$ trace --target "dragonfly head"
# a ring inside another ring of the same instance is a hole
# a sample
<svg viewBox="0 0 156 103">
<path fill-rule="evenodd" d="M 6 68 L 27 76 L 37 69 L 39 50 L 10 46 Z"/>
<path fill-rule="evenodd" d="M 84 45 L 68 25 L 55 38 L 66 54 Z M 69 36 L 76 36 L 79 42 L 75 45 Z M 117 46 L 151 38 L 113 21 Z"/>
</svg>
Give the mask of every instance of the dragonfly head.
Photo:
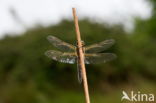
<svg viewBox="0 0 156 103">
<path fill-rule="evenodd" d="M 85 42 L 81 40 L 82 47 L 85 46 Z M 77 41 L 77 45 L 78 47 L 78 43 Z"/>
</svg>

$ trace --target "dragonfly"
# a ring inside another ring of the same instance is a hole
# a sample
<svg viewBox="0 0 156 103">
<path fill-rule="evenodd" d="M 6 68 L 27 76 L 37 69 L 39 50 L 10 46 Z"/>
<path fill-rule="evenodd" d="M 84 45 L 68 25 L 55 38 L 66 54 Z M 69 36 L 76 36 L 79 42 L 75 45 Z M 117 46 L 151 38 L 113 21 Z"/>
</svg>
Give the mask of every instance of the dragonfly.
<svg viewBox="0 0 156 103">
<path fill-rule="evenodd" d="M 78 43 L 75 45 L 73 45 L 69 43 L 65 42 L 58 38 L 54 36 L 51 35 L 47 37 L 48 41 L 54 46 L 60 50 L 62 51 L 53 50 L 49 50 L 45 52 L 45 55 L 50 58 L 56 61 L 60 61 L 59 62 L 72 64 L 77 63 L 78 79 L 79 83 L 83 82 L 82 81 L 82 73 L 80 63 L 80 59 L 78 51 Z M 115 42 L 115 40 L 113 39 L 109 39 L 98 43 L 87 46 L 85 45 L 84 41 L 80 41 L 82 42 L 82 48 L 84 55 L 84 63 L 87 64 L 93 64 L 104 63 L 112 60 L 116 58 L 117 56 L 113 53 L 100 53 L 106 50 L 112 46 Z"/>
</svg>

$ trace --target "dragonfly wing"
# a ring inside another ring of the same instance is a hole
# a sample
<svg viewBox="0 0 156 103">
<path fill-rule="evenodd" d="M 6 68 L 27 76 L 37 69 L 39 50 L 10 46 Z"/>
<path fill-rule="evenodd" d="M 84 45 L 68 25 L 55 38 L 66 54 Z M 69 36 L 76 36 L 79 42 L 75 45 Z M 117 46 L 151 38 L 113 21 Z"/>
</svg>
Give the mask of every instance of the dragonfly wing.
<svg viewBox="0 0 156 103">
<path fill-rule="evenodd" d="M 47 51 L 46 50 L 45 55 L 54 60 L 57 61 L 64 63 L 74 64 L 76 61 L 77 56 L 76 55 L 75 53 L 66 53 L 65 51 L 65 53 L 58 51 L 52 50 L 48 50 L 50 51 Z"/>
<path fill-rule="evenodd" d="M 115 40 L 111 39 L 107 40 L 106 40 L 99 43 L 88 46 L 85 48 L 85 52 L 88 53 L 96 53 L 101 52 L 111 47 L 115 42 Z"/>
<path fill-rule="evenodd" d="M 75 50 L 75 46 L 65 42 L 53 36 L 48 36 L 47 38 L 49 42 L 53 44 L 53 45 L 61 50 L 62 50 L 66 52 L 73 52 Z"/>
<path fill-rule="evenodd" d="M 110 61 L 116 58 L 117 56 L 115 54 L 111 53 L 102 53 L 88 54 L 90 53 L 87 54 L 86 52 L 85 57 L 85 63 L 87 64 L 91 64 L 104 63 L 108 61 Z"/>
</svg>

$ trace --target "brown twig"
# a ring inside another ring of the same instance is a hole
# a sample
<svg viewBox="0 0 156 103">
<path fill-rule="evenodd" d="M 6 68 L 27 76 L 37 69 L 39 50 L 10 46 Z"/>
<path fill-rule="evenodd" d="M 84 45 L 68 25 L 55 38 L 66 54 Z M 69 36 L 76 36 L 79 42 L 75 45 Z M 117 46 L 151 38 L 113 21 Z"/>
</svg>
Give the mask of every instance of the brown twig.
<svg viewBox="0 0 156 103">
<path fill-rule="evenodd" d="M 78 50 L 80 58 L 80 64 L 82 71 L 82 75 L 83 81 L 84 91 L 85 95 L 86 103 L 90 103 L 90 100 L 88 86 L 87 79 L 85 66 L 84 59 L 84 54 L 82 48 L 81 38 L 80 33 L 78 22 L 78 18 L 76 14 L 76 9 L 74 8 L 72 8 L 73 12 L 73 15 L 75 23 L 76 34 L 77 38 L 78 46 Z"/>
</svg>

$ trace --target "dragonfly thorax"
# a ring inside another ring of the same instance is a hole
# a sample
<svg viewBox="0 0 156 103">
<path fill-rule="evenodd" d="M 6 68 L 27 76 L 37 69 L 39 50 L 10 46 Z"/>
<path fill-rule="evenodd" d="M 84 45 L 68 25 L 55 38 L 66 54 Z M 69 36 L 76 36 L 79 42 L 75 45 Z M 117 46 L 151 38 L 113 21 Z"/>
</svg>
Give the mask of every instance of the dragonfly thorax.
<svg viewBox="0 0 156 103">
<path fill-rule="evenodd" d="M 86 46 L 85 45 L 85 42 L 81 40 L 82 47 Z M 78 46 L 78 41 L 76 44 L 77 48 Z"/>
<path fill-rule="evenodd" d="M 79 48 L 82 48 L 83 52 L 85 52 L 84 45 L 85 47 L 85 42 L 83 41 L 81 41 L 82 46 Z M 78 54 L 78 47 L 79 49 L 78 43 L 78 41 L 76 45 L 77 49 L 76 48 L 77 52 Z"/>
</svg>

